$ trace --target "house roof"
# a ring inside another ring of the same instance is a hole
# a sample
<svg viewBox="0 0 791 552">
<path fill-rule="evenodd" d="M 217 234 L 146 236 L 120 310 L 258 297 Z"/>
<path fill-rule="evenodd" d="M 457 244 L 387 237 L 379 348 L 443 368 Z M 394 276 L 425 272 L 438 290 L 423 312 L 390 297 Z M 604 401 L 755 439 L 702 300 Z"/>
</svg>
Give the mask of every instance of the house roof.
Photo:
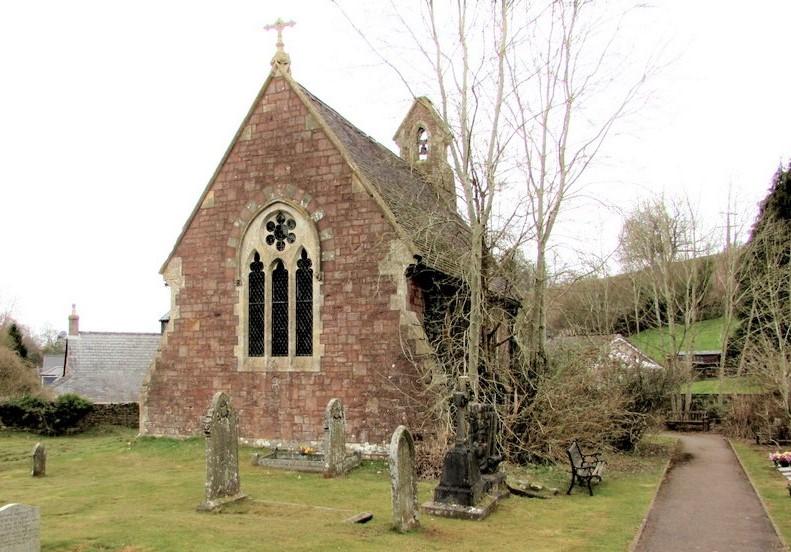
<svg viewBox="0 0 791 552">
<path fill-rule="evenodd" d="M 547 348 L 556 350 L 567 349 L 577 349 L 591 351 L 604 355 L 610 360 L 619 362 L 626 366 L 647 369 L 659 369 L 663 367 L 645 354 L 620 334 L 605 335 L 563 336 L 554 337 L 548 341 Z"/>
<path fill-rule="evenodd" d="M 46 354 L 43 357 L 42 367 L 40 369 L 40 376 L 61 376 L 63 372 L 65 357 L 65 352 Z"/>
<path fill-rule="evenodd" d="M 460 276 L 465 263 L 463 258 L 470 253 L 469 228 L 457 212 L 448 208 L 441 200 L 431 184 L 405 161 L 371 138 L 295 81 L 287 71 L 281 71 L 276 64 L 261 89 L 209 182 L 194 208 L 171 252 L 160 270 L 162 274 L 178 246 L 236 143 L 274 77 L 282 77 L 310 111 L 317 117 L 319 125 L 338 148 L 364 187 L 380 206 L 401 237 L 407 239 L 415 253 L 421 256 L 423 263 L 449 275 Z"/>
<path fill-rule="evenodd" d="M 423 263 L 451 275 L 459 275 L 464 264 L 464 257 L 470 254 L 469 228 L 460 216 L 444 204 L 431 184 L 406 161 L 367 135 L 300 85 L 300 89 L 309 100 L 346 151 L 363 178 L 376 188 L 397 223 L 411 240 L 422 258 Z"/>
<path fill-rule="evenodd" d="M 67 343 L 67 374 L 51 387 L 57 394 L 75 393 L 96 403 L 125 403 L 138 402 L 141 385 L 159 346 L 161 334 L 141 333 L 80 332 L 80 336 L 70 336 Z"/>
</svg>

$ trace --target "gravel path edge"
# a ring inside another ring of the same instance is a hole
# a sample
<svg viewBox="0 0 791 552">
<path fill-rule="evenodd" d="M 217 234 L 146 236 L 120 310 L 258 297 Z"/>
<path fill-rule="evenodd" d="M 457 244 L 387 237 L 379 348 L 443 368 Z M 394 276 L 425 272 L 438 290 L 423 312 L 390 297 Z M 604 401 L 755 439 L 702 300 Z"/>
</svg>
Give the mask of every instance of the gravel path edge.
<svg viewBox="0 0 791 552">
<path fill-rule="evenodd" d="M 728 443 L 742 471 L 745 475 L 767 517 L 780 542 L 786 550 L 790 550 L 788 544 L 779 529 L 769 511 L 765 502 L 748 471 L 746 469 L 730 438 L 723 437 Z"/>
</svg>

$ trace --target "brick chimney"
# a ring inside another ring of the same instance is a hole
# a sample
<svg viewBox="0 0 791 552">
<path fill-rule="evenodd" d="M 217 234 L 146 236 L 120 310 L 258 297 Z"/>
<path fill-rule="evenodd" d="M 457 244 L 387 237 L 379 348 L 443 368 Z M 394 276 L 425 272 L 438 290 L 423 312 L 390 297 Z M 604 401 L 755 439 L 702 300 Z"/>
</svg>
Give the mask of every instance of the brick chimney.
<svg viewBox="0 0 791 552">
<path fill-rule="evenodd" d="M 72 312 L 68 318 L 69 325 L 68 336 L 79 336 L 79 317 L 76 311 L 76 304 L 72 304 Z"/>
</svg>

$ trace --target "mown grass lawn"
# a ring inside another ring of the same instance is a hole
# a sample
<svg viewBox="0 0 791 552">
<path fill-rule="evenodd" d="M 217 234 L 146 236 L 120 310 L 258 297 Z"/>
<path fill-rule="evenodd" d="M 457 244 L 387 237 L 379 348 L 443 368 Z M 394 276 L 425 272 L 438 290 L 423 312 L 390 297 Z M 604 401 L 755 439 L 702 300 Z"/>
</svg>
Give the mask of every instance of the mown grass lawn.
<svg viewBox="0 0 791 552">
<path fill-rule="evenodd" d="M 567 475 L 562 468 L 531 470 L 526 474 L 562 486 L 561 496 L 547 500 L 511 498 L 503 502 L 494 514 L 482 522 L 467 522 L 421 516 L 422 529 L 403 536 L 390 530 L 390 486 L 386 463 L 369 461 L 346 477 L 332 480 L 316 475 L 269 470 L 252 466 L 248 460 L 252 449 L 240 450 L 241 489 L 251 498 L 218 514 L 196 513 L 195 508 L 203 500 L 204 448 L 203 440 L 137 439 L 131 430 L 105 429 L 79 436 L 43 438 L 27 433 L 0 431 L 0 504 L 18 502 L 40 506 L 42 518 L 42 547 L 43 551 L 102 552 L 313 550 L 453 550 L 610 551 L 625 550 L 639 526 L 659 482 L 660 474 L 670 453 L 671 442 L 652 440 L 633 454 L 609 455 L 609 471 L 593 498 L 577 487 L 571 497 L 564 496 Z M 35 441 L 45 442 L 48 454 L 47 477 L 38 479 L 30 478 L 30 455 Z M 373 511 L 374 519 L 366 525 L 347 524 L 343 520 L 361 511 Z M 436 482 L 422 482 L 419 487 L 420 501 L 428 501 Z"/>
<path fill-rule="evenodd" d="M 774 467 L 768 459 L 768 454 L 776 449 L 765 446 L 759 446 L 746 441 L 732 440 L 733 445 L 742 463 L 762 498 L 772 519 L 787 543 L 791 543 L 791 497 L 786 485 L 787 481 Z M 785 448 L 781 450 L 789 450 Z"/>
</svg>

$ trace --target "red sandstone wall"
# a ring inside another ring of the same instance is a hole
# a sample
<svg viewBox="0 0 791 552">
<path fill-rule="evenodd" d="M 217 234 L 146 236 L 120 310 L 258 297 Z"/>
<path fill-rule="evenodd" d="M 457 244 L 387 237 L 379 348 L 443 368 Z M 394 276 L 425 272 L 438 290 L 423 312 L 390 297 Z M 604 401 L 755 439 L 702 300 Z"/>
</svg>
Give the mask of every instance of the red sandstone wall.
<svg viewBox="0 0 791 552">
<path fill-rule="evenodd" d="M 389 252 L 389 241 L 396 236 L 375 201 L 365 191 L 352 191 L 352 172 L 322 130 L 306 123 L 307 109 L 283 80 L 274 78 L 250 120 L 251 134 L 237 142 L 213 185 L 213 205 L 199 210 L 174 254 L 182 259 L 184 284 L 177 298 L 180 314 L 152 372 L 147 399 L 147 426 L 140 429 L 149 434 L 182 435 L 195 433 L 215 391 L 228 391 L 240 414 L 241 437 L 303 441 L 321 438 L 324 408 L 331 397 L 340 397 L 346 409 L 348 442 L 385 442 L 398 424 L 406 422 L 408 407 L 396 387 L 414 382 L 414 371 L 402 356 L 399 335 L 399 311 L 390 309 L 390 297 L 396 289 L 392 280 L 379 274 L 378 263 Z M 235 255 L 235 239 L 241 238 L 241 230 L 234 224 L 251 199 L 263 204 L 270 193 L 299 201 L 310 195 L 309 211 L 320 208 L 325 215 L 317 224 L 319 232 L 330 229 L 332 237 L 321 242 L 323 256 L 335 252 L 322 262 L 324 303 L 321 310 L 323 355 L 320 372 L 239 372 L 234 352 L 237 336 L 237 317 L 233 311 L 237 300 L 236 269 L 227 265 L 227 259 Z"/>
</svg>

